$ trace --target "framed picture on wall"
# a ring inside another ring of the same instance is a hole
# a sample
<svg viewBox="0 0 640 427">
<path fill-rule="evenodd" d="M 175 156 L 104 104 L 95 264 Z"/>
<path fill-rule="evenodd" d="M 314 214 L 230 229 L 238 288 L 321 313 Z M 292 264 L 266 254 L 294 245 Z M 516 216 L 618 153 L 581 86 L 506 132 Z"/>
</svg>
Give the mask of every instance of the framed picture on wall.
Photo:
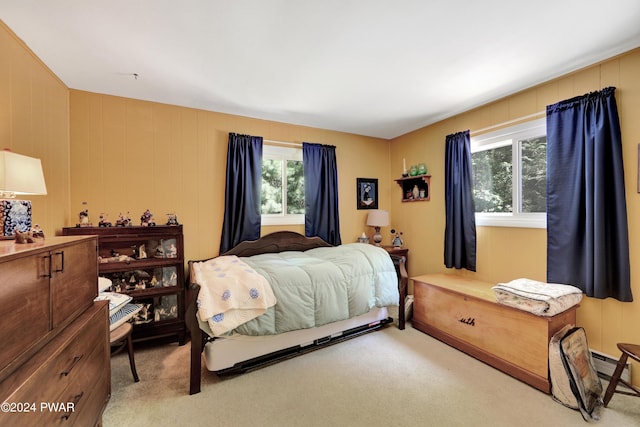
<svg viewBox="0 0 640 427">
<path fill-rule="evenodd" d="M 357 209 L 378 209 L 378 179 L 368 178 L 357 178 Z"/>
</svg>

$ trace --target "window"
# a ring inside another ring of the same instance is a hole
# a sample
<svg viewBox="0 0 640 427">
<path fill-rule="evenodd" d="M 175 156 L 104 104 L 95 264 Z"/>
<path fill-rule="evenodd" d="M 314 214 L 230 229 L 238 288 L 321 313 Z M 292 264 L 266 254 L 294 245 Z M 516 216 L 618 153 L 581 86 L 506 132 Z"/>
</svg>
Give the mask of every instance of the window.
<svg viewBox="0 0 640 427">
<path fill-rule="evenodd" d="M 476 224 L 482 226 L 504 226 L 542 228 L 546 228 L 546 120 L 545 118 L 471 138 L 471 144 L 474 186 L 474 197 L 476 213 Z"/>
<path fill-rule="evenodd" d="M 304 224 L 304 182 L 302 152 L 302 147 L 286 147 L 264 144 L 263 149 L 262 172 L 261 205 L 262 225 L 279 225 Z"/>
</svg>

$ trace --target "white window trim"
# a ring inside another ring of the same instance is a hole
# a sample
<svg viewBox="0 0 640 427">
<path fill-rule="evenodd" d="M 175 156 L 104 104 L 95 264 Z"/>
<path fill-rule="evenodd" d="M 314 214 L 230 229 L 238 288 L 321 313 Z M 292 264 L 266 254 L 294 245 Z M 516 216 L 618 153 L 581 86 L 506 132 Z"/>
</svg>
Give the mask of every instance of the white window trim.
<svg viewBox="0 0 640 427">
<path fill-rule="evenodd" d="M 302 161 L 302 147 L 288 147 L 265 144 L 263 146 L 263 159 L 292 160 L 297 160 Z M 261 214 L 261 225 L 305 225 L 305 214 L 283 214 Z M 283 203 L 286 203 L 286 199 L 283 199 Z"/>
<path fill-rule="evenodd" d="M 546 118 L 542 118 L 474 137 L 471 137 L 471 153 L 483 150 L 513 144 L 513 139 L 516 137 L 520 140 L 539 136 L 546 133 Z M 530 228 L 546 228 L 547 221 L 546 213 L 526 213 L 515 212 L 511 213 L 475 213 L 476 226 L 490 226 L 507 227 Z M 519 170 L 520 164 L 520 149 L 513 149 L 513 174 L 517 177 L 518 181 L 521 179 Z M 520 182 L 516 182 L 513 187 L 513 192 L 514 208 L 521 205 Z M 505 143 L 508 139 L 510 143 Z"/>
</svg>

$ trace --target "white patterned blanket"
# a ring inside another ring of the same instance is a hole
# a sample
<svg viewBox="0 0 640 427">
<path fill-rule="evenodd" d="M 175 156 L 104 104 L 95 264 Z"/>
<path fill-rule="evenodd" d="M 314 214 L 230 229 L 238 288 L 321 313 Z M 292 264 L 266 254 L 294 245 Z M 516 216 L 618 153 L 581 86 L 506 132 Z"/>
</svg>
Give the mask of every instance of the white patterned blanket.
<svg viewBox="0 0 640 427">
<path fill-rule="evenodd" d="M 564 311 L 580 302 L 582 298 L 582 290 L 574 286 L 562 284 L 546 283 L 524 278 L 520 278 L 507 283 L 500 283 L 492 288 L 495 293 L 498 304 L 499 303 L 527 311 L 540 316 L 553 316 Z"/>
<path fill-rule="evenodd" d="M 235 256 L 221 256 L 205 262 L 193 264 L 196 281 L 201 286 L 198 298 L 198 315 L 202 321 L 207 322 L 212 331 L 216 336 L 224 334 L 240 325 L 265 313 L 267 309 L 276 304 L 276 298 L 267 280 L 252 268 Z"/>
</svg>

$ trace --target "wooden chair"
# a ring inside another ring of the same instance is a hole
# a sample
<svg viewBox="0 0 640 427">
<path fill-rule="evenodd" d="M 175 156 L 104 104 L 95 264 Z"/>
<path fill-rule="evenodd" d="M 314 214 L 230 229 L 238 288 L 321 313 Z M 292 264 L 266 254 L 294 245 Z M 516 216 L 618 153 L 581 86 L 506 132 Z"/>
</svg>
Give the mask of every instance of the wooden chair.
<svg viewBox="0 0 640 427">
<path fill-rule="evenodd" d="M 624 343 L 618 343 L 617 346 L 622 353 L 604 396 L 603 403 L 606 408 L 614 393 L 617 393 L 640 397 L 640 389 L 620 378 L 628 358 L 629 357 L 638 362 L 640 362 L 640 345 Z M 618 383 L 622 383 L 624 386 L 628 387 L 630 391 L 622 390 L 617 390 Z"/>
<path fill-rule="evenodd" d="M 135 382 L 139 382 L 139 378 L 136 370 L 134 358 L 132 336 L 132 323 L 126 322 L 110 332 L 111 355 L 116 354 L 125 348 L 127 349 L 132 374 Z"/>
</svg>

